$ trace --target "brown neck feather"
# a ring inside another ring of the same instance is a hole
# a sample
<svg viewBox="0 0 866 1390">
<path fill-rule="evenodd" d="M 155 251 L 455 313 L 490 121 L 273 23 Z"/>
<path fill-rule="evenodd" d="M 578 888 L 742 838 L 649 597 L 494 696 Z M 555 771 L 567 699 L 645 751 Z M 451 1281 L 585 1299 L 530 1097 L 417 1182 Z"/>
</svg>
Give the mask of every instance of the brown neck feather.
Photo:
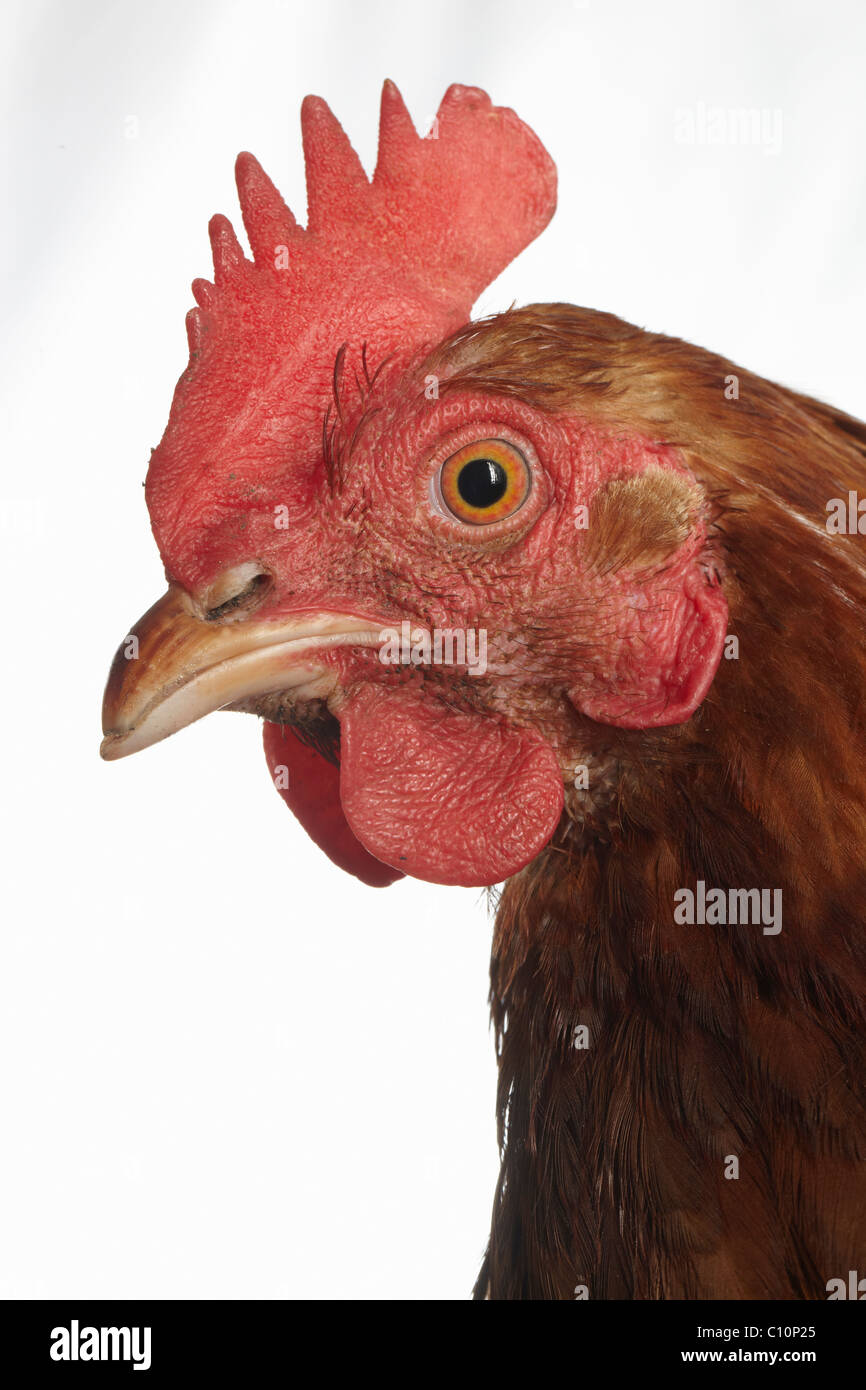
<svg viewBox="0 0 866 1390">
<path fill-rule="evenodd" d="M 594 820 L 563 820 L 556 841 L 501 893 L 493 948 L 491 1001 L 500 1061 L 498 1102 L 502 1164 L 488 1252 L 475 1293 L 492 1298 L 573 1298 L 578 1285 L 592 1298 L 826 1298 L 827 1281 L 862 1267 L 866 1245 L 866 858 L 862 612 L 862 576 L 839 564 L 839 594 L 828 592 L 825 541 L 805 535 L 794 556 L 789 536 L 771 514 L 762 528 L 731 522 L 727 546 L 751 584 L 732 579 L 732 631 L 740 633 L 740 660 L 723 663 L 710 696 L 692 721 L 678 729 L 604 737 L 621 780 Z M 766 935 L 761 924 L 686 925 L 675 922 L 675 893 L 702 880 L 708 889 L 782 889 L 782 930 Z M 587 1047 L 574 1045 L 580 1024 L 587 1028 Z"/>
<path fill-rule="evenodd" d="M 862 1264 L 866 1221 L 866 1103 L 863 1034 L 866 962 L 849 929 L 866 887 L 866 869 L 857 868 L 846 888 L 827 892 L 817 954 L 797 932 L 798 895 L 784 883 L 785 918 L 780 935 L 764 935 L 761 925 L 678 925 L 673 923 L 673 891 L 700 878 L 715 887 L 773 886 L 771 845 L 749 814 L 731 805 L 724 836 L 707 839 L 696 796 L 681 806 L 691 830 L 679 847 L 656 828 L 632 826 L 619 842 L 588 846 L 573 825 L 563 824 L 558 842 L 506 886 L 499 906 L 493 952 L 491 998 L 500 1068 L 498 1107 L 502 1161 L 489 1248 L 475 1293 L 479 1298 L 573 1298 L 580 1284 L 591 1298 L 826 1298 L 826 1281 Z M 587 1046 L 576 1046 L 580 1024 L 585 1025 Z"/>
<path fill-rule="evenodd" d="M 668 730 L 623 732 L 586 724 L 581 732 L 598 781 L 583 798 L 571 798 L 555 842 L 504 887 L 497 914 L 490 993 L 501 1069 L 498 1101 L 502 1163 L 488 1251 L 475 1293 L 482 1298 L 573 1298 L 582 1285 L 590 1298 L 826 1298 L 826 1282 L 866 1268 L 866 738 L 866 535 L 827 533 L 827 504 L 853 490 L 866 497 L 866 425 L 682 342 L 643 332 L 609 316 L 564 305 L 536 305 L 466 329 L 442 351 L 460 364 L 453 383 L 512 393 L 536 405 L 643 435 L 678 449 L 713 506 L 713 557 L 723 578 L 738 655 L 723 661 L 706 701 L 689 723 Z M 765 935 L 761 923 L 688 925 L 675 921 L 675 894 L 703 881 L 708 890 L 782 890 L 783 930 Z M 574 1045 L 583 1024 L 589 1046 Z"/>
</svg>

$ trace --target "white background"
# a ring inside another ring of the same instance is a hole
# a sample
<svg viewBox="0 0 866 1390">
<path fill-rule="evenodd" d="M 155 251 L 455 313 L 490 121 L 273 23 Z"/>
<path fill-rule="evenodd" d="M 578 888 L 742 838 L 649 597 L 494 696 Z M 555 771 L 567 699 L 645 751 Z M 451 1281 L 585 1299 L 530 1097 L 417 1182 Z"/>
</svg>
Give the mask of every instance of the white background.
<svg viewBox="0 0 866 1390">
<path fill-rule="evenodd" d="M 480 85 L 531 123 L 560 166 L 560 208 L 551 228 L 483 297 L 484 311 L 549 298 L 588 304 L 721 351 L 757 371 L 866 415 L 863 330 L 866 313 L 866 11 L 860 3 L 652 3 L 592 0 L 254 3 L 2 3 L 4 126 L 2 445 L 3 854 L 0 1001 L 0 1291 L 4 1296 L 465 1298 L 483 1252 L 497 1168 L 494 1119 L 495 1069 L 485 1010 L 490 927 L 482 894 L 406 881 L 378 893 L 335 870 L 294 822 L 271 788 L 254 719 L 220 714 L 130 761 L 104 766 L 97 758 L 101 688 L 115 645 L 164 586 L 139 487 L 186 356 L 183 322 L 193 276 L 210 274 L 205 221 L 217 209 L 237 218 L 231 165 L 239 148 L 254 150 L 300 217 L 305 207 L 297 111 L 307 91 L 327 98 L 371 170 L 381 79 L 392 76 L 424 128 L 451 81 Z M 700 106 L 781 113 L 782 147 L 680 140 L 684 110 L 699 120 Z"/>
</svg>

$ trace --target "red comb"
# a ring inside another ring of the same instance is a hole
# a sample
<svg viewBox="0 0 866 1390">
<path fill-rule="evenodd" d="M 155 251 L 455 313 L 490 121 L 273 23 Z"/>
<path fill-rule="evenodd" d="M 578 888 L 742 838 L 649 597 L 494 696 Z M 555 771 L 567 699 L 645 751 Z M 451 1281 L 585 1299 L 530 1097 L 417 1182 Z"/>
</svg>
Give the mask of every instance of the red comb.
<svg viewBox="0 0 866 1390">
<path fill-rule="evenodd" d="M 182 579 L 190 490 L 200 489 L 195 508 L 197 530 L 238 507 L 237 490 L 226 487 L 227 477 L 262 491 L 291 456 L 295 487 L 320 464 L 321 418 L 329 398 L 334 359 L 342 344 L 366 345 L 369 359 L 413 354 L 464 324 L 479 293 L 546 225 L 555 207 L 555 167 L 538 140 L 510 109 L 495 107 L 480 89 L 452 85 L 440 105 L 431 137 L 418 137 L 395 85 L 386 81 L 382 95 L 378 163 L 370 181 L 343 131 L 323 100 L 308 96 L 302 107 L 302 123 L 308 199 L 308 226 L 301 228 L 254 157 L 243 153 L 237 161 L 237 186 L 253 259 L 247 259 L 228 220 L 220 215 L 210 221 L 215 281 L 195 280 L 193 290 L 198 306 L 187 317 L 191 361 L 177 388 L 166 433 L 150 464 L 147 496 L 156 535 L 169 569 Z"/>
<path fill-rule="evenodd" d="M 370 182 L 343 130 L 324 101 L 308 96 L 301 109 L 308 198 L 308 228 L 302 230 L 254 156 L 244 152 L 237 160 L 236 177 L 243 218 L 256 268 L 246 259 L 229 222 L 219 215 L 210 223 L 216 286 L 196 281 L 197 299 L 202 294 L 208 309 L 191 311 L 196 318 L 234 295 L 245 298 L 251 281 L 262 288 L 257 270 L 284 294 L 295 295 L 311 288 L 311 267 L 322 273 L 324 256 L 330 269 L 348 272 L 378 267 L 468 313 L 477 295 L 547 223 L 555 207 L 555 169 L 539 141 L 509 108 L 495 108 L 480 89 L 454 85 L 446 92 L 434 124 L 435 138 L 418 136 L 397 88 L 389 80 L 382 92 L 378 162 Z M 282 268 L 276 268 L 279 247 L 286 247 Z"/>
</svg>

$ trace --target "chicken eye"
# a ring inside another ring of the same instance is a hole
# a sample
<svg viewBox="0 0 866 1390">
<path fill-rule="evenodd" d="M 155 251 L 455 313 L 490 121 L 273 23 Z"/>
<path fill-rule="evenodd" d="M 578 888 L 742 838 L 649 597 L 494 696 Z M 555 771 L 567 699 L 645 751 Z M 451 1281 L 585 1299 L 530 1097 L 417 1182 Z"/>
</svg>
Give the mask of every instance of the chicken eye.
<svg viewBox="0 0 866 1390">
<path fill-rule="evenodd" d="M 501 438 L 471 442 L 444 461 L 439 476 L 439 489 L 444 506 L 458 519 L 472 525 L 487 525 L 510 517 L 524 504 L 530 488 L 530 472 L 526 459 L 516 447 Z"/>
</svg>

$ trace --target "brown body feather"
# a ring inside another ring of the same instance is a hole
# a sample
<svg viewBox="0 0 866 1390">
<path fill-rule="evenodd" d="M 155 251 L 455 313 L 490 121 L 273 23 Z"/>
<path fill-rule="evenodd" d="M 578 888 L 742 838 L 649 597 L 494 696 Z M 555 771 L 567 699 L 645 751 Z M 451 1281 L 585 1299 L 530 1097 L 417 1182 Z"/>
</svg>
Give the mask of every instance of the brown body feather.
<svg viewBox="0 0 866 1390">
<path fill-rule="evenodd" d="M 713 549 L 721 568 L 740 659 L 723 661 L 707 699 L 688 724 L 658 731 L 618 731 L 583 721 L 581 737 L 604 761 L 612 792 L 601 805 L 570 806 L 554 843 L 504 888 L 498 908 L 492 962 L 492 1007 L 500 1065 L 499 1112 L 502 1165 L 487 1253 L 475 1292 L 481 1298 L 572 1298 L 579 1284 L 594 1298 L 826 1298 L 828 1280 L 866 1269 L 866 764 L 864 753 L 866 537 L 827 534 L 827 502 L 854 489 L 866 494 L 866 426 L 682 342 L 650 335 L 606 315 L 545 304 L 466 329 L 442 351 L 460 364 L 449 385 L 476 385 L 675 445 L 714 505 Z M 765 936 L 760 925 L 690 926 L 674 922 L 674 893 L 701 880 L 714 887 L 782 889 L 783 931 Z M 575 1048 L 575 1028 L 587 1025 L 590 1046 Z M 726 399 L 725 381 L 737 376 L 739 399 Z M 739 1160 L 739 1178 L 725 1177 L 728 1155 Z"/>
</svg>

